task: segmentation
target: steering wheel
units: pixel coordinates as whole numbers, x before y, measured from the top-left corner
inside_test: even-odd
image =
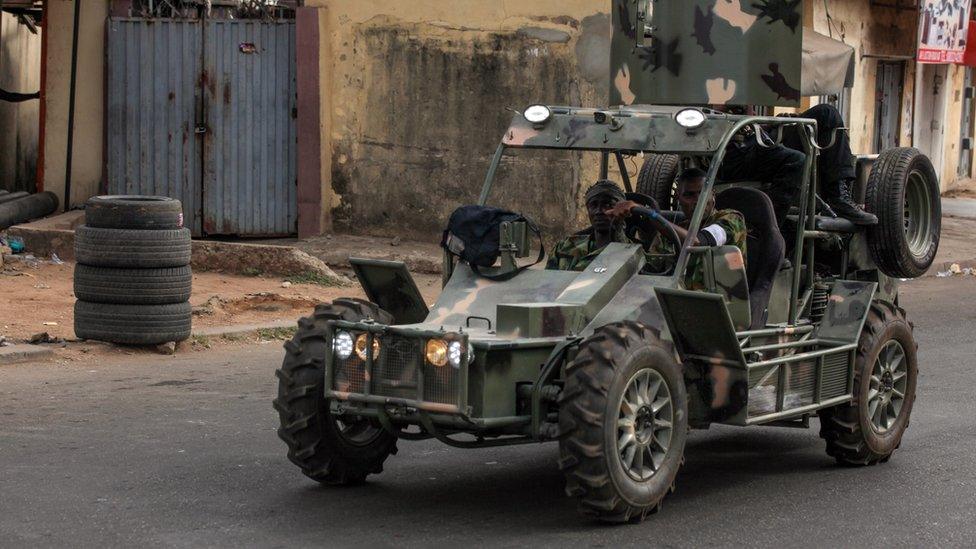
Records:
[[[632,215],[625,221],[625,234],[630,240],[641,244],[646,251],[650,248],[651,242],[645,242],[639,238],[639,229],[643,227],[646,232],[653,232],[660,233],[663,237],[670,241],[675,250],[680,250],[683,244],[677,234],[669,224],[662,225],[649,220],[646,216],[640,215]],[[646,208],[653,210],[659,210],[658,205],[655,199],[645,194],[639,193],[625,193],[626,200],[630,200]]]

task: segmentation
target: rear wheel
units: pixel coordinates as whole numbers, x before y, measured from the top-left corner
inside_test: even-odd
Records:
[[[860,338],[854,369],[854,400],[849,403],[820,411],[821,429],[820,435],[826,440],[827,452],[841,463],[855,465],[870,465],[887,460],[898,446],[908,425],[916,394],[917,366],[916,346],[910,325],[901,309],[888,303],[877,301],[872,306]]]
[[[299,328],[293,339],[285,344],[286,354],[282,367],[276,371],[279,382],[278,396],[274,401],[274,408],[279,412],[280,426],[278,433],[288,446],[288,457],[310,478],[324,484],[334,485],[357,484],[363,482],[367,475],[380,473],[384,462],[390,455],[396,453],[396,438],[385,431],[374,421],[365,418],[332,416],[328,402],[324,397],[324,358],[332,349],[325,332],[327,322],[331,320],[361,321],[370,318],[384,324],[391,324],[393,320],[391,316],[374,304],[359,299],[338,299],[331,304],[318,306],[312,316],[299,320]]]
[[[658,510],[664,497],[674,489],[675,478],[682,461],[687,432],[687,398],[682,374],[669,345],[662,341],[656,331],[636,322],[626,322],[606,325],[582,343],[577,357],[566,367],[566,384],[560,400],[560,467],[566,476],[566,494],[578,498],[581,513],[609,522],[641,521],[647,514]]]

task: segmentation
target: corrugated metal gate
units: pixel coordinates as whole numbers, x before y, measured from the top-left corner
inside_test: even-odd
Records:
[[[109,20],[107,78],[107,191],[111,194],[152,194],[169,196],[183,200],[185,220],[195,235],[282,235],[297,232],[295,38],[293,21],[223,20],[185,20],[114,18]]]

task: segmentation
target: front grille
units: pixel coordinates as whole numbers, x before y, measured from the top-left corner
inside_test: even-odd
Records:
[[[375,378],[374,389],[375,394],[382,396],[418,400],[418,380],[417,373],[418,367],[423,361],[423,341],[419,339],[413,339],[396,336],[380,336],[381,353],[374,367]]]
[[[823,367],[823,382],[821,394],[822,398],[825,399],[842,396],[847,394],[849,366],[848,361],[849,354],[846,352],[839,352],[839,353],[828,355],[824,358]]]
[[[344,360],[332,356],[335,369],[333,388],[338,391],[457,406],[461,404],[460,369],[448,365],[437,367],[427,363],[424,354],[426,339],[392,334],[377,335],[380,351],[373,365],[372,377],[367,384],[366,363],[355,354]]]

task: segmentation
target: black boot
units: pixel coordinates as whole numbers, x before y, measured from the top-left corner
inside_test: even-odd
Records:
[[[878,219],[875,215],[865,211],[851,199],[851,192],[849,181],[845,180],[837,181],[835,189],[824,189],[824,197],[826,202],[834,211],[838,216],[849,220],[857,225],[874,225],[878,223]]]

